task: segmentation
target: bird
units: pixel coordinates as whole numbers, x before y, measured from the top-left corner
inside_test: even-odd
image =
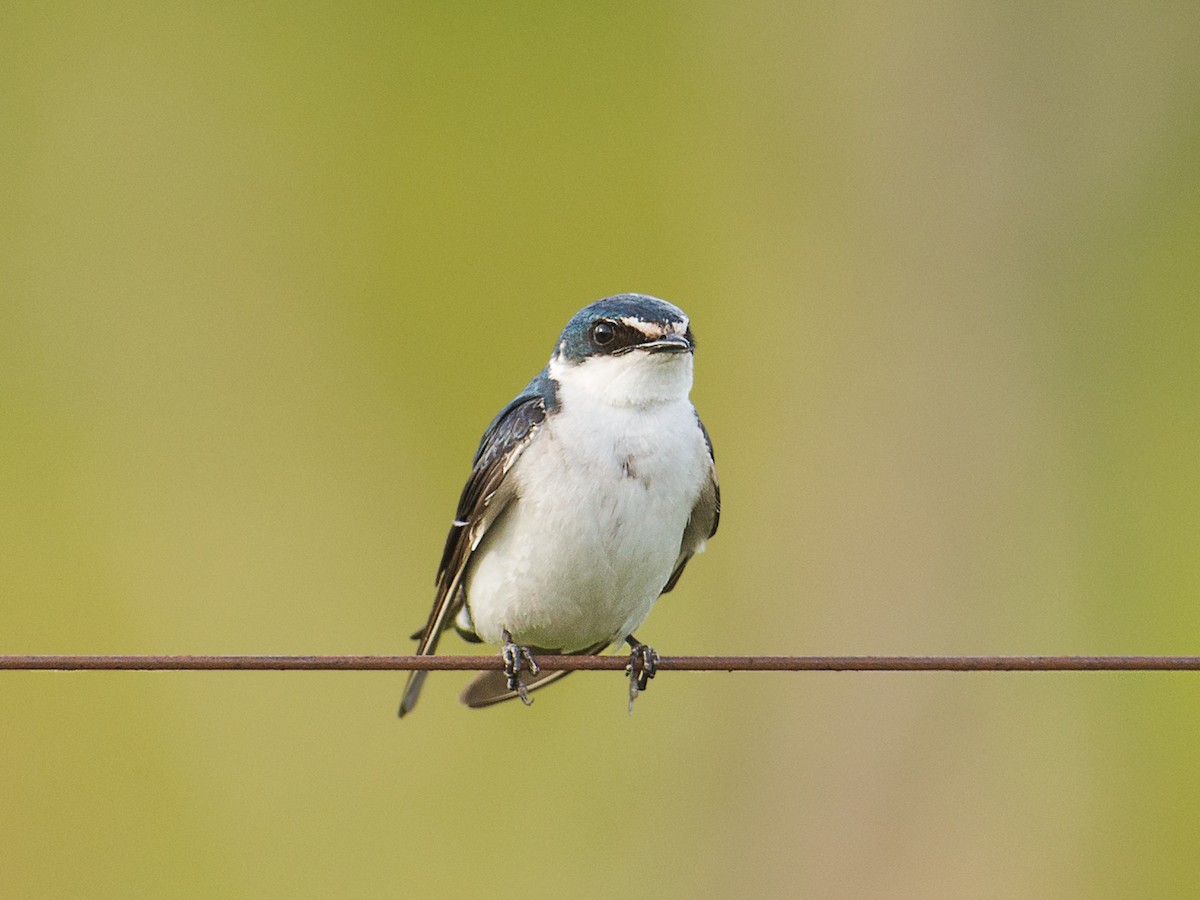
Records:
[[[630,707],[656,671],[659,654],[633,636],[660,595],[673,591],[690,560],[717,531],[721,502],[711,439],[690,399],[696,341],[687,315],[677,306],[648,294],[622,293],[594,301],[569,318],[545,367],[493,419],[482,436],[448,534],[436,579],[435,600],[424,627],[415,633],[418,655],[433,655],[444,632],[453,627],[464,639],[500,647],[504,668],[480,673],[463,692],[461,701],[474,709],[518,697],[529,706],[529,692],[560,679],[568,672],[540,670],[537,654],[596,654],[625,643],[629,646]],[[429,671],[411,671],[398,713],[402,717],[413,710]]]

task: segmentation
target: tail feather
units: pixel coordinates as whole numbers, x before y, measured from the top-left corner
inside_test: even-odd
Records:
[[[506,675],[501,670],[490,670],[481,673],[469,683],[460,696],[460,701],[472,709],[486,707],[518,697],[519,693],[508,688]],[[429,670],[410,671],[398,715],[402,718],[415,707]],[[541,671],[538,675],[521,674],[527,691],[538,690],[561,679],[571,672],[561,670]],[[433,635],[431,640],[422,643],[418,650],[419,655],[435,654],[439,635]],[[578,655],[594,655],[602,652],[610,645],[606,642],[578,651]],[[549,651],[538,648],[530,648],[535,657],[540,653],[552,653],[561,651]]]
[[[517,691],[508,690],[507,678],[503,672],[498,670],[492,670],[481,673],[472,680],[460,695],[460,701],[471,708],[481,708],[515,698],[519,695]],[[533,691],[559,680],[570,673],[566,671],[545,671],[535,676],[522,675],[527,691]]]
[[[519,692],[508,689],[506,675],[501,670],[491,670],[479,674],[464,690],[460,696],[460,701],[471,708],[480,708],[513,699],[519,696]],[[527,692],[539,689],[560,680],[571,672],[562,670],[550,671],[544,670],[537,675],[521,675]],[[577,655],[593,655],[603,652],[610,644],[603,642],[580,650]],[[550,654],[562,651],[552,651],[529,647],[535,658],[540,653]]]

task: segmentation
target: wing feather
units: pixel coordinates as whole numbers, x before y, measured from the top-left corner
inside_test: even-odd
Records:
[[[676,585],[691,557],[702,550],[707,540],[714,536],[718,528],[720,515],[720,489],[715,467],[715,457],[710,436],[697,414],[696,420],[705,441],[709,455],[709,477],[693,508],[683,534],[679,555],[671,575],[662,593],[670,592]]]
[[[426,623],[420,634],[416,655],[430,655],[435,652],[442,632],[449,626],[464,601],[462,582],[471,556],[488,530],[502,514],[515,495],[512,485],[504,480],[532,435],[545,419],[547,403],[536,378],[525,390],[498,414],[485,432],[475,456],[471,473],[461,495],[454,520],[448,534],[437,576],[435,600]],[[414,707],[428,671],[413,671],[409,676],[399,713],[402,717]]]

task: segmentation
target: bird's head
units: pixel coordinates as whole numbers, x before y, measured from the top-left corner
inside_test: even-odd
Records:
[[[613,406],[642,406],[686,398],[691,388],[693,355],[695,344],[688,317],[678,308],[663,300],[641,294],[620,294],[594,302],[575,314],[564,329],[550,362],[549,373],[563,387],[580,390],[597,400]]]

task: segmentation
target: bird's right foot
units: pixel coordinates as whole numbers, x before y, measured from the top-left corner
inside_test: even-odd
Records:
[[[533,701],[529,696],[527,689],[521,678],[521,672],[523,668],[528,668],[529,673],[535,676],[539,674],[541,670],[528,648],[514,643],[510,634],[506,628],[502,633],[504,640],[501,655],[504,662],[503,670],[506,677],[508,690],[516,692],[525,705],[531,705]]]

